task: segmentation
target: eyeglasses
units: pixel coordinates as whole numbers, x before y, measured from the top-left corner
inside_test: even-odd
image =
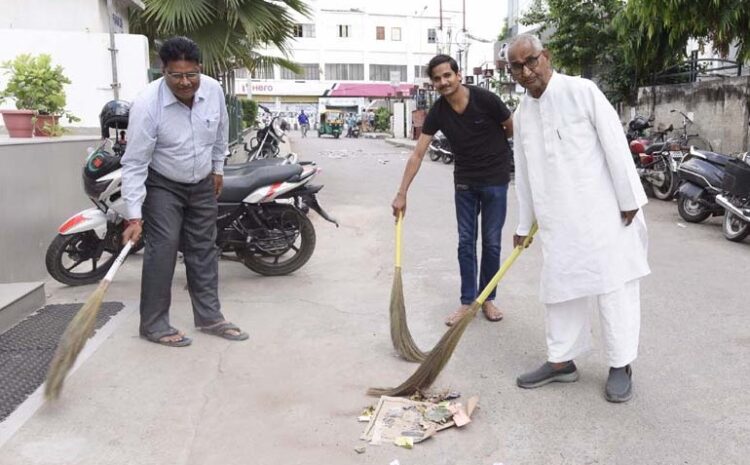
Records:
[[[522,74],[524,66],[530,70],[534,70],[539,64],[539,59],[542,53],[537,54],[539,55],[529,57],[522,63],[511,63],[508,67],[509,71],[513,74]]]
[[[201,74],[198,72],[189,72],[185,73],[171,72],[166,72],[167,76],[171,79],[178,82],[186,78],[191,81],[197,80]]]

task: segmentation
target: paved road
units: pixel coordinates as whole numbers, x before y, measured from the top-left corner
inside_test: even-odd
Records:
[[[339,230],[313,215],[318,244],[310,263],[292,276],[273,278],[258,277],[235,262],[221,264],[221,294],[226,315],[251,333],[251,340],[241,345],[194,333],[182,269],[175,278],[173,322],[196,338],[187,349],[169,349],[146,343],[137,337],[138,256],[127,263],[107,298],[125,302],[129,309],[111,335],[69,380],[61,403],[43,406],[0,450],[1,465],[72,464],[316,465],[387,464],[397,458],[402,465],[581,464],[747,464],[750,453],[749,311],[750,243],[734,244],[723,239],[717,219],[703,225],[685,225],[678,217],[675,204],[654,201],[647,206],[653,275],[643,282],[643,323],[641,355],[634,368],[636,395],[628,405],[611,405],[601,395],[607,368],[599,351],[579,360],[580,382],[527,391],[515,387],[516,375],[544,360],[543,309],[536,297],[541,258],[539,248],[529,248],[500,285],[498,302],[508,315],[502,323],[490,323],[478,316],[434,387],[482,396],[473,423],[460,430],[449,430],[409,451],[391,445],[369,446],[362,456],[353,452],[364,425],[355,421],[360,410],[375,401],[363,395],[368,386],[400,384],[416,367],[395,357],[390,346],[387,313],[393,266],[393,226],[389,205],[408,154],[381,141],[309,138],[292,142],[303,159],[316,160],[322,168],[320,203],[342,222]],[[405,226],[404,287],[413,336],[424,349],[433,345],[444,331],[443,318],[458,305],[455,221],[450,187],[452,167],[427,160],[413,187]],[[93,288],[72,289],[50,284],[52,303],[82,301]],[[516,213],[512,194],[502,255],[507,255]]]

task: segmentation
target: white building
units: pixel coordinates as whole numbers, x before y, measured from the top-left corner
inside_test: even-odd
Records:
[[[69,124],[63,120],[62,125],[94,128],[99,126],[98,116],[103,105],[117,95],[120,99],[131,101],[148,83],[149,54],[146,36],[128,34],[128,9],[144,7],[140,0],[29,0],[20,2],[15,0],[0,0],[0,62],[11,60],[20,54],[27,53],[35,55],[44,53],[52,55],[52,64],[64,67],[64,74],[73,82],[65,87],[67,99],[66,109],[82,120],[77,123]],[[0,89],[5,88],[8,77],[0,72]],[[13,101],[6,101],[0,108],[15,108]],[[110,27],[113,34],[115,54],[111,53]]]
[[[296,40],[291,44],[292,59],[302,67],[302,73],[296,74],[278,66],[271,66],[255,70],[250,77],[244,69],[237,76],[237,90],[268,106],[270,110],[291,116],[303,109],[314,115],[327,108],[338,108],[346,111],[357,112],[382,104],[386,98],[406,98],[429,82],[425,74],[428,61],[439,51],[457,57],[461,48],[463,57],[473,45],[468,37],[461,37],[460,11],[443,11],[442,26],[439,16],[425,15],[418,11],[404,14],[371,12],[361,7],[346,10],[320,7],[312,3],[313,13],[311,18],[300,18],[295,27]],[[265,55],[276,55],[276,51],[267,49],[258,51]],[[475,45],[487,48],[486,44]],[[493,48],[489,44],[490,56]]]

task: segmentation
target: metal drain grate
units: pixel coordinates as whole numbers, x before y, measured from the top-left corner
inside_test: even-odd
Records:
[[[75,313],[81,308],[82,304],[47,305],[0,336],[0,422],[6,418],[32,393],[44,382],[49,364],[62,334]],[[104,302],[97,318],[96,329],[100,328],[113,316],[123,309],[124,305],[119,302]]]

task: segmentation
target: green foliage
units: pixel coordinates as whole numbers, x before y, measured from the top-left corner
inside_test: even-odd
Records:
[[[746,0],[713,0],[707,1],[685,0],[632,0],[627,3],[626,12],[629,20],[639,26],[637,31],[633,31],[637,36],[637,45],[646,53],[653,55],[661,54],[664,43],[671,49],[684,49],[690,37],[697,39],[703,44],[710,42],[714,50],[723,56],[727,55],[732,45],[738,45],[738,61],[750,60],[750,3]]]
[[[253,70],[259,65],[278,64],[297,72],[302,70],[288,58],[290,52],[289,43],[293,38],[294,12],[309,17],[310,11],[302,0],[280,0],[276,1],[258,0],[196,0],[186,1],[164,0],[144,0],[145,10],[131,9],[130,24],[131,33],[145,34],[154,48],[157,40],[177,35],[184,35],[194,40],[201,47],[203,65],[206,72],[215,76],[232,69],[243,67]],[[283,57],[264,56],[253,50],[264,47],[277,48]]]
[[[375,112],[375,130],[381,132],[386,132],[390,131],[390,122],[391,112],[386,108],[380,107]]]
[[[651,75],[679,62],[684,56],[683,48],[675,48],[661,35],[656,35],[648,46],[656,53],[648,53],[644,46],[641,25],[635,17],[626,11],[626,4],[621,0],[534,0],[529,11],[521,20],[523,24],[542,24],[542,31],[550,30],[552,35],[545,45],[551,52],[554,66],[569,74],[579,74],[597,81],[610,100],[614,102],[634,98],[638,86],[645,84]]]
[[[240,101],[242,109],[242,119],[244,123],[245,127],[252,127],[255,123],[257,117],[258,111],[258,105],[256,101],[249,99],[245,98],[241,98]]]
[[[64,85],[72,83],[63,73],[63,68],[58,65],[53,67],[50,55],[44,54],[33,56],[29,54],[20,54],[15,59],[3,62],[2,67],[10,77],[7,86],[0,94],[0,101],[9,98],[13,99],[18,109],[32,110],[40,114],[65,116],[70,122],[80,120],[65,110],[66,100]]]

